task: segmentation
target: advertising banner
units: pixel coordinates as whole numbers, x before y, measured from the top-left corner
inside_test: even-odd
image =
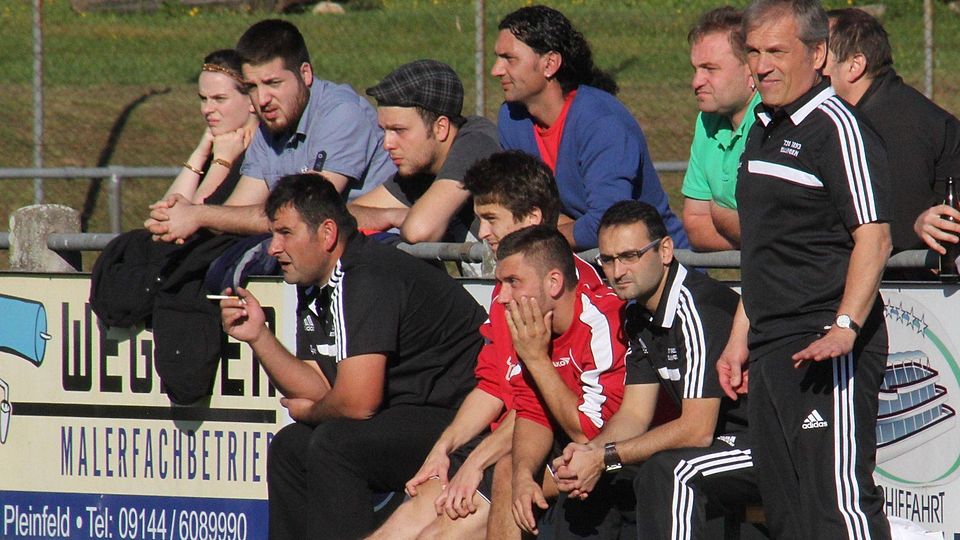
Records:
[[[246,344],[226,342],[210,398],[189,406],[173,406],[165,394],[153,360],[154,350],[151,332],[143,328],[103,328],[88,304],[90,276],[4,275],[0,277],[0,514],[0,538],[98,538],[168,540],[215,539],[238,540],[267,538],[266,473],[267,448],[273,435],[290,420],[276,393]],[[269,324],[285,343],[292,343],[293,309],[295,290],[279,282],[251,284],[251,289],[265,305]]]
[[[956,418],[960,405],[960,291],[957,287],[926,286],[883,289],[886,322],[890,338],[890,353],[880,395],[877,431],[878,448],[875,478],[884,490],[887,514],[913,521],[928,530],[945,532],[947,538],[960,537],[960,482],[960,430]]]
[[[152,334],[147,328],[103,328],[89,306],[89,275],[0,274],[0,539],[68,538],[166,540],[258,540],[267,538],[266,450],[274,434],[291,420],[248,346],[230,340],[224,342],[218,372],[209,398],[189,406],[171,405],[156,370]],[[956,418],[960,403],[960,288],[935,285],[912,285],[882,289],[890,342],[890,354],[879,404],[877,480],[885,492],[887,514],[960,538],[960,500],[960,432]],[[269,325],[287,346],[294,343],[296,290],[276,280],[251,282],[250,289],[266,308]],[[488,305],[493,282],[474,281],[463,284],[484,305]]]

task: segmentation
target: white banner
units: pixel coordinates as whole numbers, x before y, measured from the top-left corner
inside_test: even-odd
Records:
[[[921,286],[883,289],[886,321],[890,338],[890,355],[880,397],[877,433],[878,445],[876,479],[884,490],[887,514],[910,520],[929,530],[946,532],[948,537],[960,533],[960,480],[960,430],[956,417],[960,404],[960,291],[957,287]]]
[[[89,275],[4,275],[0,275],[0,500],[0,538],[110,538],[151,540],[196,539],[248,540],[266,538],[266,455],[271,437],[290,420],[266,376],[247,347],[231,340],[226,344],[210,399],[188,407],[172,406],[163,391],[153,363],[152,335],[147,329],[102,329],[88,304]],[[885,492],[887,514],[908,519],[929,530],[960,534],[960,515],[948,509],[960,507],[960,432],[955,415],[960,408],[960,293],[956,287],[913,285],[883,290],[891,353],[880,403],[877,479]],[[263,281],[249,286],[268,310],[269,324],[287,345],[293,344],[295,297],[293,288],[276,281]],[[493,282],[471,281],[464,284],[483,305],[488,305]]]
[[[0,279],[0,476],[3,488],[0,498],[0,538],[111,538],[160,540],[213,538],[239,540],[266,538],[266,450],[273,435],[290,420],[249,347],[231,341],[225,345],[210,399],[187,407],[170,405],[154,366],[152,333],[143,329],[101,328],[88,303],[90,276],[2,275]],[[275,282],[250,285],[267,309],[269,323],[287,344],[292,342],[295,294],[292,288]]]

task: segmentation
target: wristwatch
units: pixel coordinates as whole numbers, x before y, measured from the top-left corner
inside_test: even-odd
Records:
[[[860,325],[853,321],[849,315],[845,314],[838,314],[835,320],[835,325],[840,328],[845,329],[849,329],[854,330],[855,334],[859,335],[861,329]]]
[[[604,455],[603,459],[605,468],[605,472],[613,472],[622,468],[622,465],[620,457],[616,449],[616,443],[612,442],[609,442],[604,445]]]

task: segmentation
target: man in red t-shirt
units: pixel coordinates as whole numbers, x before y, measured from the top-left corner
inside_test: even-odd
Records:
[[[440,437],[418,473],[407,483],[407,491],[414,498],[400,506],[373,538],[415,537],[421,533],[443,537],[478,537],[487,527],[492,500],[496,499],[490,524],[497,537],[519,536],[520,531],[514,523],[510,509],[510,477],[509,460],[515,416],[512,381],[520,372],[506,320],[505,304],[498,301],[502,285],[498,282],[493,291],[489,317],[480,330],[487,342],[479,355],[476,369],[477,387],[466,399],[455,419]],[[556,227],[560,204],[552,173],[540,160],[517,150],[494,154],[477,162],[466,174],[463,183],[473,196],[475,213],[480,221],[479,235],[496,253],[502,238],[515,231],[534,225]],[[599,273],[588,263],[573,255],[578,276],[577,289],[587,291],[603,286]],[[505,490],[498,490],[493,481],[494,464],[506,471],[503,475]]]
[[[594,63],[590,45],[564,14],[548,6],[534,5],[515,10],[501,19],[494,49],[496,58],[490,73],[499,80],[504,99],[499,111],[497,124],[501,148],[518,149],[542,159],[554,172],[563,207],[559,229],[579,251],[597,246],[597,226],[604,211],[615,202],[627,199],[641,200],[655,206],[664,218],[671,236],[683,247],[687,247],[687,239],[680,218],[670,209],[668,197],[660,182],[642,130],[630,111],[615,97],[617,86],[612,76],[600,70]]]

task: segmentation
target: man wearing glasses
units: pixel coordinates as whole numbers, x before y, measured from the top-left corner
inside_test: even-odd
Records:
[[[559,538],[617,538],[620,530],[636,525],[639,538],[700,538],[717,537],[707,530],[707,517],[759,501],[747,433],[745,398],[735,402],[724,396],[714,364],[726,344],[739,298],[732,289],[696,271],[688,270],[674,258],[674,245],[656,209],[639,201],[621,201],[608,208],[600,223],[598,263],[618,296],[628,302],[624,323],[629,344],[626,385],[621,409],[605,424],[601,433],[587,444],[570,443],[554,464],[563,495],[544,520]],[[660,387],[680,409],[680,416],[651,428]]]

